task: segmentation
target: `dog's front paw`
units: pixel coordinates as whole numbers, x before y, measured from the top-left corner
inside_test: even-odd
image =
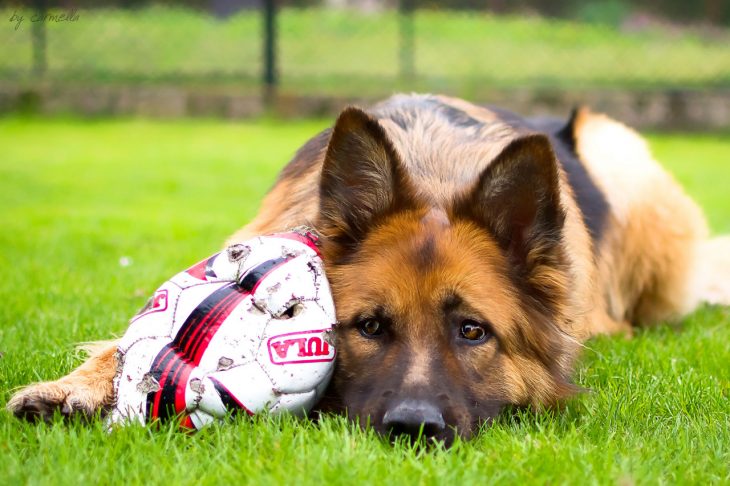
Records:
[[[31,385],[17,392],[7,404],[7,409],[17,417],[33,422],[41,420],[49,421],[57,411],[63,416],[68,417],[77,414],[89,417],[104,405],[104,397],[100,398],[98,392],[82,384],[60,381],[47,382]]]

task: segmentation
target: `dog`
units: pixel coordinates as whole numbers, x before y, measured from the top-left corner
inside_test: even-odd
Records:
[[[702,211],[652,157],[642,137],[617,121],[584,108],[575,110],[567,121],[529,118],[443,96],[398,94],[366,111],[355,107],[344,109],[333,126],[307,142],[281,173],[254,220],[230,238],[227,244],[305,224],[316,228],[337,311],[338,360],[327,403],[385,434],[427,437],[449,443],[457,434],[467,438],[507,406],[542,408],[554,406],[579,390],[570,380],[573,364],[585,339],[600,334],[631,334],[632,328],[680,318],[704,302],[730,305],[730,237],[710,239]],[[61,380],[32,385],[16,393],[7,406],[16,415],[32,419],[47,418],[55,412],[93,414],[112,405],[112,379],[116,370],[114,341],[97,345],[86,362]]]

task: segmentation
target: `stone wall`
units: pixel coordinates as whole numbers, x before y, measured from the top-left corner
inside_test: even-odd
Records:
[[[86,116],[139,116],[157,118],[195,117],[250,118],[269,113],[284,117],[334,116],[343,107],[349,104],[365,106],[376,100],[321,96],[299,96],[280,94],[267,106],[261,96],[229,89],[207,90],[160,86],[153,87],[127,86],[89,86],[46,84],[24,86],[0,83],[0,113],[19,112],[31,112],[43,114],[76,114]],[[657,90],[595,90],[513,89],[482,92],[474,102],[498,105],[522,114],[566,116],[574,106],[585,105],[596,111],[604,112],[637,128],[664,130],[730,130],[730,89],[698,90],[687,89]]]

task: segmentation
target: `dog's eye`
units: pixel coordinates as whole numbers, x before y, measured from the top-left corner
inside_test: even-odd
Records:
[[[361,334],[365,337],[369,338],[373,338],[382,335],[383,331],[383,325],[377,319],[373,318],[368,318],[362,320],[358,322],[358,328]]]
[[[460,332],[460,337],[471,342],[469,344],[476,344],[484,342],[489,338],[490,334],[486,326],[470,319],[466,319],[461,323]]]

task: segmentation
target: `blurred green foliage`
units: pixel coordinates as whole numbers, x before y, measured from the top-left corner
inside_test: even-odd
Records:
[[[467,96],[489,87],[683,87],[730,86],[730,31],[722,30],[709,34],[695,29],[669,29],[652,24],[630,31],[613,25],[613,21],[593,23],[532,16],[497,15],[471,11],[417,10],[414,15],[414,79],[402,80],[399,54],[402,41],[397,12],[389,11],[368,13],[317,8],[307,9],[284,8],[279,14],[277,42],[281,83],[284,91],[354,95],[382,95],[396,90],[447,91]],[[47,69],[44,80],[90,83],[127,83],[131,82],[189,84],[257,89],[261,72],[262,34],[260,11],[244,10],[223,19],[200,10],[155,5],[128,10],[99,8],[81,11],[77,22],[47,23]],[[23,83],[38,80],[33,76],[30,21],[13,30],[9,23],[0,29],[0,42],[12,55],[0,56],[0,79]],[[609,14],[591,10],[593,3],[584,5],[581,11],[586,20],[607,19]],[[8,18],[17,11],[2,8],[0,18]],[[602,7],[614,11],[620,0],[613,0]]]

